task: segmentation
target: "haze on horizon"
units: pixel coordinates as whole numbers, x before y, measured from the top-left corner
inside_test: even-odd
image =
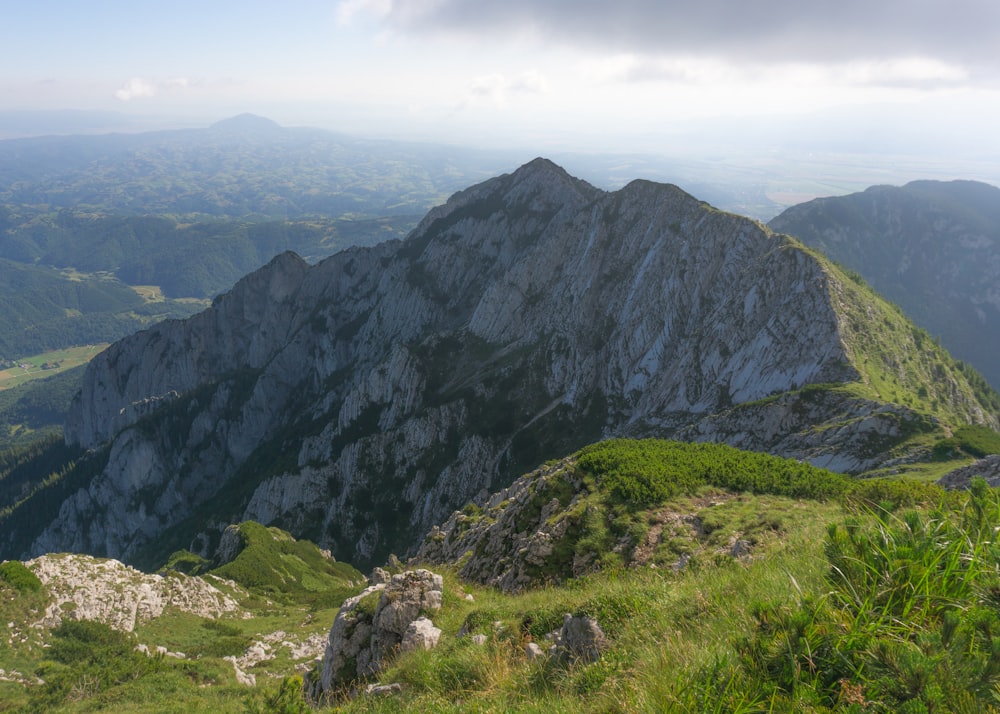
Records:
[[[993,0],[912,3],[908,0],[843,0],[835,5],[773,0],[749,3],[732,0],[509,0],[503,4],[471,0],[320,0],[139,3],[110,0],[76,3],[53,0],[6,1],[0,39],[0,136],[201,126],[248,111],[290,126],[315,126],[363,136],[508,149],[522,146],[531,155],[566,151],[708,156],[714,151],[760,163],[775,154],[901,157],[940,175],[1000,182],[1000,147],[994,127],[1000,104],[1000,6]]]

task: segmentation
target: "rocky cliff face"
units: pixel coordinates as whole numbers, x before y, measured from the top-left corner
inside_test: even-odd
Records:
[[[995,388],[1000,389],[1000,242],[1000,188],[972,181],[917,181],[902,187],[880,186],[847,196],[818,199],[789,209],[771,221],[771,228],[793,235],[818,248],[838,262],[860,273],[870,284],[900,306],[918,324],[941,339],[950,352],[974,365]]]
[[[338,558],[362,563],[407,550],[424,531],[477,494],[498,489],[536,464],[608,435],[655,434],[730,441],[851,470],[870,468],[888,457],[870,445],[898,439],[908,410],[857,396],[827,395],[820,405],[796,391],[810,384],[867,382],[859,333],[878,346],[873,362],[892,352],[879,319],[885,306],[860,305],[837,272],[794,242],[748,219],[717,211],[672,186],[639,181],[605,194],[540,158],[517,171],[463,191],[430,213],[406,241],[342,252],[311,268],[292,254],[281,255],[189,321],[165,323],[115,344],[90,365],[66,428],[67,440],[108,454],[104,472],[65,501],[56,520],[40,529],[31,551],[77,550],[141,561],[157,548],[187,547],[198,530],[200,548],[209,548],[222,523],[252,519],[273,524],[332,548]],[[942,406],[963,420],[993,423],[961,377],[937,365]]]

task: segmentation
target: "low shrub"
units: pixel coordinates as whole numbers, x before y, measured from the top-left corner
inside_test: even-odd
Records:
[[[636,440],[612,439],[585,448],[579,452],[578,465],[618,502],[638,507],[654,506],[678,495],[694,493],[698,488],[708,485],[733,491],[823,500],[840,496],[849,488],[851,478],[793,460],[740,450],[723,444],[686,443],[652,439]]]
[[[38,592],[42,587],[42,583],[34,573],[19,561],[8,561],[0,564],[0,580],[19,592]]]

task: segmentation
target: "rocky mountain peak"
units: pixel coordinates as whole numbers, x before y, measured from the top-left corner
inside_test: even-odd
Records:
[[[222,531],[214,524],[256,520],[314,540],[343,560],[364,564],[411,548],[417,536],[480,493],[501,488],[537,464],[609,435],[653,435],[722,441],[850,472],[873,468],[919,419],[907,406],[886,404],[869,374],[894,373],[897,393],[919,380],[941,408],[964,419],[988,419],[966,384],[930,352],[916,350],[913,362],[892,361],[914,339],[884,305],[795,241],[744,218],[715,210],[675,187],[639,180],[616,192],[602,192],[541,158],[517,170],[468,188],[430,212],[406,240],[340,253],[312,267],[288,253],[247,278],[206,311],[186,321],[165,323],[121,341],[91,363],[67,427],[68,439],[94,449],[98,475],[68,497],[34,537],[30,551],[81,550],[153,563],[178,547],[214,548]],[[803,390],[803,386],[861,384],[854,390]],[[214,517],[195,523],[189,517],[195,508]]]
[[[1000,390],[1000,363],[995,359],[1000,346],[1000,294],[996,289],[1000,276],[1000,188],[976,181],[915,181],[902,186],[876,186],[852,195],[817,199],[788,209],[770,222],[771,227],[798,238],[863,276],[865,280],[899,306],[921,327],[940,339],[951,353],[977,368],[995,388]]]

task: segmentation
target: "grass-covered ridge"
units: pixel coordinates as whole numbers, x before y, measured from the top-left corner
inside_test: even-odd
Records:
[[[568,582],[597,571],[622,567],[649,567],[675,570],[696,568],[765,551],[802,527],[812,513],[844,503],[876,503],[888,507],[933,501],[943,493],[939,487],[911,481],[858,480],[793,460],[742,451],[723,444],[695,444],[652,439],[614,439],[589,446],[564,460],[549,462],[480,504],[469,504],[426,538],[417,556],[432,564],[450,564],[467,581],[493,585],[509,592]]]
[[[996,593],[1000,551],[992,536],[1000,527],[1000,494],[979,481],[969,493],[946,494],[934,486],[880,480],[849,487],[838,500],[796,502],[809,507],[809,515],[756,558],[717,560],[712,566],[693,569],[611,568],[558,586],[505,595],[448,578],[445,605],[437,622],[447,633],[462,624],[468,632],[487,635],[483,646],[462,637],[445,638],[436,650],[405,655],[380,680],[401,683],[404,691],[393,699],[342,700],[338,712],[466,711],[472,701],[477,711],[584,712],[997,712],[1000,687],[1000,606]],[[566,613],[593,615],[601,623],[613,645],[597,662],[568,664],[526,656],[526,643],[542,643]],[[472,604],[459,596],[464,589],[474,593]]]
[[[460,538],[502,520],[512,528],[507,537],[564,534],[536,566],[541,572],[566,564],[565,577],[513,594],[470,581],[461,571],[474,558],[491,559],[489,552],[470,553],[452,565],[432,565],[445,579],[443,606],[432,618],[444,633],[436,649],[402,654],[379,678],[379,683],[400,683],[402,690],[386,698],[338,696],[318,711],[376,712],[891,712],[996,711],[995,691],[1000,691],[1000,601],[996,601],[1000,554],[993,535],[1000,527],[1000,495],[979,481],[971,493],[947,493],[935,486],[911,481],[857,480],[791,461],[715,445],[681,444],[656,440],[610,440],[547,464],[486,503],[465,508],[448,523]],[[177,553],[171,564],[179,570],[209,569],[204,577],[238,598],[249,615],[210,620],[187,613],[168,614],[125,636],[96,625],[69,625],[49,634],[19,623],[12,648],[0,651],[0,667],[21,674],[21,682],[0,682],[0,711],[242,712],[307,711],[295,667],[304,661],[281,642],[299,643],[328,632],[341,599],[358,591],[321,585],[357,571],[327,572],[334,564],[312,545],[256,523],[240,524],[241,551],[221,568],[188,553]],[[527,643],[548,647],[545,635],[559,628],[566,613],[596,617],[611,643],[600,659],[590,664],[528,658]],[[45,587],[36,590],[19,563],[0,571],[0,613],[7,622],[34,623],[48,603]],[[254,686],[237,685],[231,660],[266,645],[271,659],[242,667],[257,678]],[[136,644],[159,645],[186,658],[139,656]],[[572,566],[591,552],[596,557],[576,576]],[[229,585],[219,575],[242,582],[247,589]]]
[[[888,302],[863,281],[859,275],[840,268],[823,256],[804,248],[823,264],[829,277],[828,285],[833,303],[837,305],[843,342],[852,363],[861,375],[861,394],[875,400],[901,405],[922,413],[933,415],[954,426],[981,424],[996,428],[1000,407],[1000,397],[972,367],[953,358],[937,340],[911,322],[899,307]]]
[[[229,528],[235,530],[240,543],[238,552],[232,560],[213,568],[213,563],[185,551],[174,553],[164,567],[192,574],[203,572],[232,580],[256,592],[266,593],[270,597],[311,601],[320,598],[331,601],[344,598],[366,579],[364,575],[347,563],[337,562],[308,540],[297,540],[288,533],[274,527],[266,527],[251,520]]]

